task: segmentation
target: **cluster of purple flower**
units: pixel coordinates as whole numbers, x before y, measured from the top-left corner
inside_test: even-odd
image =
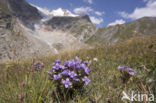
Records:
[[[133,76],[134,74],[133,69],[126,66],[121,67],[123,66],[118,66],[118,69],[121,70],[128,70],[128,73]]]
[[[82,83],[86,85],[89,85],[87,84],[91,81],[88,79],[89,73],[90,75],[91,69],[90,70],[89,66],[91,63],[91,61],[84,61],[84,62],[80,59],[77,57],[73,60],[74,59],[70,60],[64,62],[64,65],[61,65],[61,61],[59,59],[54,62],[54,65],[53,65],[51,70],[47,72],[49,74],[50,78],[51,79],[60,84],[64,85],[65,88],[74,88],[75,85],[78,84]]]
[[[44,64],[42,62],[38,61],[33,64],[33,68],[36,70],[42,70],[44,68]]]

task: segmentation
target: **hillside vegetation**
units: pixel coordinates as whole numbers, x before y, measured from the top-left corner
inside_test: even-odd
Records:
[[[70,103],[122,103],[122,102],[126,103],[126,101],[121,101],[122,95],[122,91],[128,92],[130,90],[139,91],[142,93],[153,93],[156,95],[156,63],[156,36],[145,36],[141,37],[133,38],[124,42],[119,43],[112,45],[100,47],[96,47],[92,49],[85,49],[77,51],[69,51],[61,53],[57,55],[51,55],[43,57],[24,60],[10,61],[0,64],[0,99],[1,103],[55,103],[54,96],[52,96],[52,92],[55,91],[54,84],[48,78],[46,71],[51,69],[54,61],[59,58],[63,61],[74,58],[77,56],[84,60],[92,60],[92,66],[91,64],[92,71],[90,77],[91,81],[85,91],[82,95],[77,94],[74,99],[67,102]],[[121,72],[117,69],[119,65],[122,66],[127,66],[133,68],[135,75],[131,77],[127,83],[123,83],[121,79]],[[40,61],[45,64],[45,68],[41,71],[34,71],[32,66],[35,61]],[[93,60],[93,59],[97,58],[97,61]]]
[[[98,29],[96,33],[89,38],[86,42],[86,43],[93,44],[111,44],[122,41],[126,40],[133,37],[145,35],[155,35],[156,33],[155,26],[156,28],[156,18],[154,17],[145,17],[138,19],[134,21],[119,25],[111,26]]]

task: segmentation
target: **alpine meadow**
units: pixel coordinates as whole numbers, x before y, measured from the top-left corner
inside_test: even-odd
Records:
[[[139,1],[147,5],[143,8],[135,7],[134,14],[141,12],[139,16],[142,15],[144,16],[128,21],[135,15],[124,12],[121,12],[125,22],[121,23],[112,23],[104,27],[98,27],[98,18],[93,17],[92,14],[99,16],[99,20],[103,15],[107,15],[108,12],[101,12],[94,10],[95,8],[86,7],[77,8],[72,11],[71,9],[64,9],[60,8],[56,9],[49,9],[48,2],[53,7],[57,1],[45,1],[44,4],[47,8],[43,8],[41,5],[43,1],[39,0],[38,2],[31,0],[0,0],[0,103],[155,103],[156,101],[156,15],[152,14],[154,9],[156,8],[156,0],[151,0],[145,1],[141,0]],[[94,6],[99,1],[91,0],[80,0],[77,4]],[[140,11],[145,9],[146,14],[146,7],[150,11],[150,15],[145,15]],[[71,2],[71,8],[74,7],[74,2]],[[105,18],[100,20],[105,22]],[[38,3],[39,7],[34,3]],[[59,4],[63,5],[63,2]]]

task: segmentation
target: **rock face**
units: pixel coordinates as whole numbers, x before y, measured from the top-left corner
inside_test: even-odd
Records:
[[[8,28],[0,28],[0,57],[0,61],[5,60],[13,59],[24,58],[30,58],[36,56],[42,56],[42,55],[54,52],[52,48],[48,47],[50,46],[40,40],[35,38],[28,32],[20,25],[19,21],[15,21],[17,20],[13,18],[11,22],[12,25],[15,25]]]
[[[125,40],[138,36],[147,35],[156,35],[156,17],[145,17],[141,18],[135,21],[127,23],[120,25],[112,26],[98,29],[98,30],[92,37],[87,40],[87,43],[92,44],[110,44]]]
[[[45,25],[47,25],[52,26],[50,27],[54,30],[57,30],[65,32],[68,32],[74,34],[75,37],[79,39],[78,40],[84,41],[90,37],[91,37],[94,32],[95,34],[96,28],[92,23],[88,15],[80,15],[82,16],[73,17],[69,17],[63,16],[65,17],[58,16],[54,17],[45,23]]]
[[[81,27],[85,25],[90,25],[86,27],[94,27],[90,20],[88,16],[71,17],[68,18],[64,16],[60,17],[53,17],[51,20],[42,22],[42,16],[36,8],[30,5],[24,0],[0,0],[0,52],[0,61],[4,60],[13,59],[26,58],[40,56],[45,55],[51,53],[56,53],[63,50],[71,48],[80,49],[78,48],[86,47],[85,43],[80,41],[79,38],[75,36],[81,28],[82,31],[81,31],[79,35],[85,35],[86,32],[89,30]],[[71,27],[70,29],[66,30],[66,25]],[[61,23],[61,25],[58,24]],[[56,26],[56,28],[53,27]],[[37,25],[38,27],[35,26]],[[92,28],[90,29],[93,30]]]
[[[7,2],[9,1],[4,0],[0,0],[0,45],[0,61],[5,60],[11,59],[26,58],[37,56],[39,56],[50,53],[54,52],[54,49],[50,47],[49,46],[49,45],[38,39],[32,36],[31,31],[30,33],[28,28],[27,30],[21,23],[23,17],[23,20],[25,16],[20,15],[16,16],[18,15],[15,16],[14,12],[10,8],[10,3]],[[18,0],[12,0],[12,5],[13,3],[13,1],[17,2]],[[20,22],[19,20],[20,18]],[[29,23],[28,21],[27,23]]]
[[[0,61],[4,60],[13,59],[26,58],[40,56],[45,55],[51,53],[57,53],[64,50],[73,49],[87,48],[93,45],[90,44],[109,44],[114,43],[134,37],[142,35],[152,35],[156,34],[156,18],[149,17],[145,17],[132,22],[119,25],[102,28],[98,29],[92,23],[88,15],[83,15],[77,16],[68,11],[61,9],[51,11],[36,7],[29,4],[24,0],[0,0]]]
[[[42,19],[42,17],[39,13],[37,9],[29,4],[24,0],[7,0],[8,4],[10,8],[14,14],[16,16],[21,20],[24,25],[28,27],[33,29],[34,24],[38,22]]]

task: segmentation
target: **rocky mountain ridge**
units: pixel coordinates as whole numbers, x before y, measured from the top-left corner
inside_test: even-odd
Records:
[[[65,50],[73,49],[90,48],[93,44],[104,45],[111,44],[122,41],[127,40],[134,37],[145,35],[156,35],[156,17],[145,17],[132,22],[127,23],[120,25],[111,26],[102,28],[96,28],[90,19],[88,15],[73,15],[70,11],[61,9],[53,10],[49,10],[43,9],[28,3],[24,0],[0,0],[0,57],[0,61],[4,60],[24,58],[28,58],[33,57],[45,55],[53,53],[58,53]]]
[[[156,35],[156,17],[145,17],[141,18],[137,20],[127,23],[119,25],[111,26],[98,29],[96,33],[89,38],[86,42],[90,44],[97,44],[102,45],[111,44],[122,41],[128,40],[129,38],[133,38],[138,36],[149,35],[149,36],[152,35]]]
[[[42,15],[41,15],[37,8],[36,8],[29,4],[24,0],[0,0],[1,5],[0,8],[0,44],[1,42],[0,49],[0,61],[3,60],[13,59],[24,58],[28,58],[36,56],[40,56],[45,55],[51,53],[57,53],[60,51],[68,49],[73,49],[71,48],[77,49],[81,48],[86,47],[86,44],[82,42],[77,38],[79,37],[75,37],[75,32],[70,32],[70,30],[66,30],[65,32],[61,30],[55,29],[50,26],[51,24],[48,25],[46,22],[52,18],[47,19]],[[83,20],[86,19],[82,17],[82,21],[84,21],[90,25],[94,25],[89,21],[91,20]],[[79,22],[81,21],[81,17],[76,17],[78,20],[75,19],[75,23]],[[77,25],[77,29],[81,28]],[[70,25],[73,26],[73,24]]]

